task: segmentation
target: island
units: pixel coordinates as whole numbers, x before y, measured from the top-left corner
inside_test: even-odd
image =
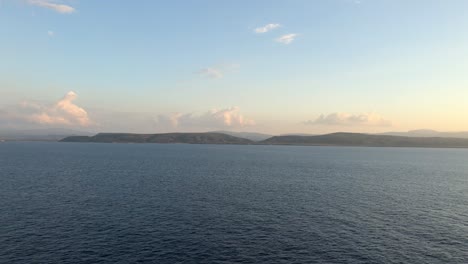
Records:
[[[174,133],[152,134],[115,133],[99,133],[93,136],[70,136],[59,141],[63,142],[83,142],[106,143],[175,143],[198,144],[252,144],[254,141],[221,133],[211,133]]]
[[[72,136],[64,138],[59,142],[79,142],[102,143],[174,143],[197,144],[225,144],[248,145],[287,145],[310,146],[351,146],[374,147],[416,147],[439,148],[468,148],[468,139],[464,138],[423,137],[413,137],[382,135],[355,133],[335,133],[323,135],[306,136],[296,135],[273,136],[265,140],[255,141],[222,133],[209,132],[205,133],[173,133],[151,134],[115,133],[99,133],[93,136]]]
[[[464,138],[423,137],[410,137],[400,136],[378,135],[355,133],[332,133],[332,134],[309,136],[296,136],[292,135],[284,136],[275,136],[260,142],[261,144],[274,145],[304,145],[327,146],[355,146],[378,147],[416,147],[439,148],[468,148],[468,139]]]

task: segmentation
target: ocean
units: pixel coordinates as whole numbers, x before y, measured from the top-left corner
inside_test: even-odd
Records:
[[[326,147],[223,145],[60,143],[31,142],[0,142],[0,263],[293,263],[468,263],[468,150],[460,149]]]

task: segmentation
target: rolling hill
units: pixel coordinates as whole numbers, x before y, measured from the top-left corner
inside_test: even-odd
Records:
[[[398,136],[376,135],[353,133],[334,133],[330,134],[315,136],[276,136],[260,142],[261,144],[276,145],[311,145],[334,146],[358,146],[381,147],[423,147],[446,148],[468,148],[468,139],[458,138],[425,137],[408,137]]]
[[[86,142],[109,143],[176,143],[199,144],[250,144],[254,143],[250,140],[220,133],[175,133],[153,134],[142,134],[120,133],[100,133],[93,136],[73,136],[62,139],[61,142]]]

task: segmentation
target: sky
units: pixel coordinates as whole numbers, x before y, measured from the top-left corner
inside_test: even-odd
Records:
[[[83,131],[155,133],[164,132],[194,132],[222,130],[259,132],[273,134],[296,133],[326,133],[339,131],[371,133],[420,129],[431,129],[443,131],[468,131],[468,15],[468,1],[462,0],[241,0],[100,1],[86,0],[0,0],[0,129],[70,128]]]

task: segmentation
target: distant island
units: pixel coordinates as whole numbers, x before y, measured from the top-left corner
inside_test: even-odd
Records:
[[[59,142],[82,142],[105,143],[174,143],[197,144],[221,144],[254,145],[288,145],[311,146],[353,146],[376,147],[416,147],[439,148],[468,148],[468,139],[464,138],[423,137],[414,137],[364,134],[358,133],[335,133],[323,135],[309,136],[288,135],[271,137],[265,140],[255,141],[222,133],[210,132],[205,133],[174,133],[152,134],[112,133],[100,133],[93,136],[72,136],[64,138]]]
[[[208,132],[206,133],[174,133],[152,134],[143,134],[121,133],[100,133],[93,136],[70,136],[59,141],[63,142],[84,142],[107,143],[175,143],[198,144],[252,144],[253,141],[243,138],[233,136],[221,133]]]
[[[378,135],[355,133],[334,133],[330,134],[313,136],[275,136],[261,142],[262,144],[277,145],[308,145],[331,146],[357,146],[380,147],[417,147],[440,148],[468,148],[468,139],[462,138],[423,137],[410,137],[400,136]]]

